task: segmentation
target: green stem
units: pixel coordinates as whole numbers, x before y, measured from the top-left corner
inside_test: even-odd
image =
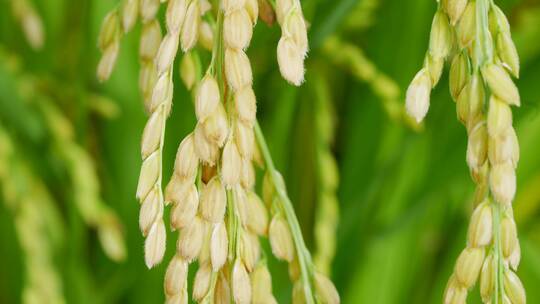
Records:
[[[210,73],[213,73],[217,81],[220,86],[220,91],[223,96],[224,87],[223,70],[223,58],[224,54],[223,49],[223,18],[223,13],[221,8],[218,13],[216,27],[216,36],[214,39],[214,43],[212,52],[212,56],[209,68]]]
[[[302,283],[307,304],[314,304],[313,294],[311,286],[310,276],[312,275],[313,267],[310,254],[304,242],[300,226],[291,201],[281,183],[277,182],[276,170],[264,136],[257,120],[254,125],[256,140],[261,150],[262,156],[267,169],[270,174],[270,179],[274,186],[280,202],[285,213],[289,226],[291,230],[297,253],[298,261],[300,266]]]
[[[474,54],[475,58],[474,67],[476,73],[486,64],[493,61],[493,50],[492,37],[490,32],[488,16],[490,8],[493,4],[493,0],[477,0],[476,5],[476,33],[475,50]],[[494,214],[493,221],[493,234],[495,265],[495,291],[492,300],[493,303],[497,304],[504,299],[504,286],[503,279],[504,265],[501,240],[501,219],[503,212],[500,202],[493,202],[493,209]]]
[[[477,0],[476,9],[476,33],[475,56],[475,67],[476,71],[486,63],[492,61],[493,57],[493,50],[492,46],[491,37],[489,30],[488,14],[490,5],[489,0]]]
[[[504,289],[503,277],[504,265],[502,249],[501,238],[500,232],[501,230],[500,222],[501,223],[502,212],[501,205],[496,202],[493,203],[494,209],[494,221],[493,226],[494,232],[494,246],[496,263],[495,284],[495,291],[494,296],[493,303],[498,304],[500,299],[502,300],[505,294]]]
[[[239,226],[235,208],[234,198],[234,194],[231,190],[227,190],[227,204],[228,224],[229,226],[227,230],[228,232],[229,245],[228,252],[228,260],[232,265],[237,256],[237,244],[238,240],[236,230],[237,232]]]
[[[315,151],[317,167],[317,201],[318,207],[315,214],[315,231],[326,231],[334,229],[329,227],[329,223],[337,222],[337,214],[328,211],[337,209],[337,201],[324,199],[325,194],[335,196],[335,190],[332,183],[327,183],[327,179],[325,179],[325,164],[324,157],[325,153],[331,154],[331,150],[330,146],[333,139],[333,134],[332,107],[328,84],[322,75],[316,75],[314,83],[315,105],[313,113],[316,129]],[[335,253],[335,239],[324,237],[325,233],[315,233],[315,243],[316,247],[315,256],[315,265],[319,271],[329,275],[331,266]],[[335,234],[334,230],[331,234]]]

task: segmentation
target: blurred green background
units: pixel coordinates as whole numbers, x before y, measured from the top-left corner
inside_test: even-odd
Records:
[[[309,247],[315,250],[314,226],[326,171],[317,154],[329,150],[338,163],[340,182],[337,194],[340,216],[335,238],[337,249],[331,273],[344,303],[440,303],[444,288],[457,256],[464,246],[474,187],[465,162],[466,132],[456,119],[455,106],[449,96],[446,74],[432,94],[431,108],[424,126],[413,126],[403,115],[404,90],[421,65],[427,45],[431,21],[436,8],[435,0],[303,0],[311,40],[305,84],[299,89],[288,85],[279,75],[275,52],[280,33],[279,27],[258,23],[248,52],[254,71],[254,86],[258,102],[258,116],[278,168],[282,171]],[[45,218],[55,227],[51,233],[39,229],[51,242],[52,262],[67,303],[163,303],[162,284],[165,264],[148,271],[143,262],[143,239],[138,229],[138,204],[134,196],[140,167],[139,141],[146,119],[138,89],[138,44],[140,25],[123,39],[116,69],[108,83],[98,84],[94,72],[100,56],[96,41],[103,17],[119,2],[112,0],[32,0],[45,25],[45,44],[38,52],[29,47],[8,0],[0,0],[0,127],[11,140],[15,156],[0,161],[4,180],[19,182],[29,176],[47,190],[33,195],[37,201],[48,201],[46,208],[35,204],[37,220]],[[540,2],[536,0],[496,1],[508,15],[522,63],[522,74],[517,82],[522,96],[522,106],[514,110],[514,120],[521,146],[521,159],[518,169],[518,192],[514,207],[522,249],[522,261],[518,273],[526,287],[529,303],[540,303],[540,151]],[[17,229],[21,212],[6,200],[6,185],[2,186],[0,208],[0,303],[20,303],[27,277],[24,247],[37,254],[41,246],[22,246]],[[176,72],[174,106],[167,126],[164,174],[169,177],[178,143],[196,124],[190,97]],[[94,199],[116,213],[126,240],[126,259],[115,263],[103,253],[95,227],[104,223],[83,205]],[[271,259],[275,294],[280,303],[291,302],[286,265]],[[166,260],[173,256],[175,235],[170,233]],[[479,303],[478,290],[471,291],[468,303]],[[67,127],[53,125],[58,122],[62,116]],[[71,128],[72,134],[62,135],[62,130]],[[44,241],[39,234],[29,233],[39,241]],[[33,191],[22,187],[22,196]],[[89,176],[77,170],[90,170]]]

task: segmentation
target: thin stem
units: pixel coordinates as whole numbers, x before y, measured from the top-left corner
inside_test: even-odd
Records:
[[[493,61],[493,47],[491,33],[490,33],[488,16],[490,8],[493,4],[493,0],[477,0],[476,7],[476,36],[474,56],[475,56],[474,69],[476,73],[486,64]],[[495,202],[492,203],[494,215],[493,220],[494,239],[493,250],[494,250],[495,264],[495,291],[492,300],[493,304],[497,304],[504,299],[504,290],[503,277],[504,265],[501,240],[501,219],[503,212],[500,202]]]
[[[223,13],[221,9],[218,12],[216,27],[216,36],[214,39],[214,43],[212,52],[212,56],[209,68],[210,73],[213,73],[220,87],[221,96],[223,95],[225,86],[223,77],[222,73],[223,73],[223,42]]]
[[[492,61],[493,57],[493,51],[491,39],[491,36],[489,32],[489,24],[488,20],[489,4],[490,6],[489,0],[477,0],[476,13],[476,34],[475,57],[475,67],[476,71],[486,63]]]
[[[237,232],[239,226],[235,206],[234,198],[234,194],[232,190],[227,190],[227,206],[228,224],[229,226],[227,230],[228,232],[229,245],[228,252],[228,259],[230,263],[233,263],[237,256],[237,244],[238,240],[236,230]]]
[[[503,295],[502,294],[502,286],[501,281],[502,273],[501,242],[501,236],[500,232],[501,222],[501,215],[499,203],[495,202],[493,204],[493,247],[495,259],[496,266],[495,271],[495,291],[493,294],[492,299],[493,303],[498,304],[500,298],[499,294]]]
[[[493,302],[496,304],[503,299],[505,294],[504,289],[503,277],[504,265],[502,249],[501,238],[501,223],[503,211],[501,207],[500,203],[495,202],[493,203],[494,209],[494,244],[495,256],[496,260],[495,287],[495,292]]]
[[[284,211],[290,228],[291,230],[297,253],[298,261],[300,266],[304,292],[307,304],[314,304],[313,294],[311,286],[310,276],[312,275],[313,267],[310,254],[304,242],[300,226],[295,214],[293,206],[283,186],[280,182],[276,182],[278,179],[275,174],[277,172],[273,163],[270,152],[258,121],[256,121],[254,127],[256,140],[260,148],[265,165],[270,174],[270,179],[276,190],[279,200]]]

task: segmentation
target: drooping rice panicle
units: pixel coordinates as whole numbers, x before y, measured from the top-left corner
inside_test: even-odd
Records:
[[[39,101],[39,105],[44,116],[44,120],[50,132],[56,153],[65,160],[67,170],[72,181],[73,193],[73,199],[83,219],[87,225],[96,229],[103,249],[109,258],[116,261],[121,261],[125,259],[126,255],[126,251],[124,237],[121,230],[120,222],[115,212],[104,203],[100,195],[100,187],[98,177],[91,156],[81,146],[77,144],[73,138],[73,129],[71,124],[53,103],[48,100],[44,99]]]
[[[77,142],[73,124],[61,110],[51,97],[52,93],[47,90],[43,90],[43,80],[37,75],[30,73],[17,64],[5,66],[10,76],[24,85],[16,88],[15,95],[23,99],[39,117],[41,129],[50,137],[49,146],[51,153],[59,158],[59,169],[69,177],[70,182],[65,188],[66,194],[76,207],[77,211],[86,225],[91,228],[97,230],[98,237],[105,254],[111,259],[118,262],[124,260],[126,256],[125,242],[121,222],[113,209],[108,206],[103,200],[101,193],[99,180],[97,174],[97,169],[92,156],[87,149]],[[90,105],[97,103],[94,107],[103,115],[112,115],[115,111],[114,105],[107,104],[111,101],[101,96],[93,95],[90,99]],[[0,49],[0,57],[8,62],[18,60],[17,54],[11,54]],[[49,79],[51,87],[56,87],[56,83]],[[43,191],[48,191],[44,185]]]
[[[158,25],[143,25],[143,38],[141,42],[141,58],[142,68],[140,84],[150,118],[143,134],[143,164],[137,195],[142,202],[140,224],[143,234],[148,234],[146,242],[146,262],[150,268],[163,258],[165,232],[162,218],[164,206],[171,204],[171,228],[179,232],[175,254],[169,263],[165,276],[164,287],[167,303],[187,303],[189,298],[201,303],[229,303],[231,299],[236,303],[276,303],[271,291],[270,277],[258,238],[269,235],[273,253],[290,264],[291,269],[298,267],[297,274],[291,273],[295,285],[294,298],[303,297],[306,303],[339,303],[339,297],[332,283],[324,276],[314,270],[310,255],[305,246],[291,203],[283,193],[284,185],[280,184],[275,193],[275,202],[267,206],[255,192],[256,176],[254,163],[263,164],[259,151],[261,144],[265,145],[263,135],[256,136],[256,98],[252,86],[253,79],[250,61],[246,53],[259,13],[259,6],[257,0],[222,0],[214,10],[209,2],[202,0],[169,0],[165,16],[166,33],[162,40]],[[185,53],[180,63],[180,76],[187,88],[193,91],[195,114],[197,121],[193,131],[182,140],[178,148],[173,174],[165,190],[165,195],[161,195],[161,155],[163,147],[164,122],[171,109],[172,97],[172,69],[179,47]],[[282,22],[281,62],[288,60],[295,64],[293,73],[288,72],[289,81],[299,85],[303,80],[304,69],[303,62],[307,49],[306,27],[298,2],[281,2],[281,8],[286,16]],[[203,49],[212,51],[211,61],[204,75],[200,75],[199,52]],[[198,265],[193,284],[192,294],[188,295],[188,269],[195,261]],[[153,0],[141,0],[142,21],[153,19],[144,16],[144,3],[151,4]],[[155,226],[159,236],[150,237]],[[272,164],[266,172],[276,172]],[[271,163],[268,153],[264,165]],[[196,48],[198,42],[202,49]]]
[[[423,119],[429,106],[430,89],[436,84],[442,71],[444,60],[451,57],[450,78],[450,94],[456,102],[458,119],[464,124],[468,132],[467,163],[476,186],[474,201],[475,207],[468,230],[467,247],[459,256],[444,295],[444,303],[465,303],[468,293],[480,276],[480,292],[484,303],[526,303],[525,291],[515,272],[519,264],[520,252],[516,224],[513,218],[512,204],[516,189],[515,171],[519,157],[519,147],[515,131],[512,126],[511,106],[520,106],[519,92],[509,75],[519,76],[519,59],[511,37],[509,24],[502,10],[489,0],[446,0],[441,3],[433,21],[430,39],[430,46],[423,69],[419,72],[411,84],[407,93],[407,111],[419,121]]]
[[[50,194],[42,181],[34,175],[30,168],[18,154],[11,137],[1,125],[0,128],[0,184],[6,209],[10,211],[13,215],[17,237],[19,241],[24,261],[24,285],[22,293],[22,303],[66,303],[63,293],[63,286],[59,270],[55,264],[56,253],[61,245],[63,230],[59,212],[53,202]]]
[[[337,162],[333,154],[332,149],[335,128],[334,111],[328,85],[324,77],[320,76],[315,80],[314,89],[316,98],[314,116],[316,131],[318,137],[315,143],[315,148],[317,167],[317,186],[318,190],[317,197],[317,210],[314,231],[316,243],[316,251],[314,257],[314,263],[321,272],[327,275],[331,274],[331,266],[335,255],[336,247],[336,243],[335,236],[339,219],[339,204],[337,194],[337,190],[339,182],[339,174],[337,166]]]
[[[164,209],[162,184],[162,154],[166,120],[172,105],[172,62],[175,58],[179,32],[178,28],[173,28],[166,42],[161,40],[161,28],[156,18],[160,5],[160,0],[124,0],[120,6],[112,10],[104,19],[98,41],[98,45],[103,54],[97,69],[97,76],[100,81],[105,81],[110,77],[116,62],[122,36],[131,30],[135,24],[139,15],[143,25],[139,53],[141,64],[141,70],[139,80],[139,85],[146,109],[150,116],[143,133],[141,147],[141,154],[143,161],[136,196],[141,203],[141,209],[139,222],[141,231],[145,237],[145,257],[146,265],[150,268],[162,261],[165,250],[165,241],[166,235],[165,226],[162,218]]]
[[[165,226],[163,222],[163,210],[165,205],[162,187],[162,158],[166,120],[172,107],[173,91],[173,84],[172,79],[173,65],[180,41],[184,49],[184,29],[190,27],[192,23],[197,22],[199,15],[198,2],[194,1],[188,6],[185,1],[170,1],[167,6],[166,21],[166,34],[160,42],[158,31],[159,25],[155,18],[160,4],[157,0],[141,1],[141,19],[151,28],[150,39],[154,43],[147,51],[142,52],[147,45],[141,45],[140,54],[143,61],[150,61],[153,52],[156,58],[153,63],[147,64],[150,76],[146,83],[141,83],[146,110],[151,115],[144,130],[141,147],[143,162],[137,195],[142,202],[140,218],[140,228],[144,235],[148,234],[145,243],[145,260],[149,268],[162,261],[165,249]],[[145,72],[142,66],[141,79]],[[190,36],[190,41],[197,41]],[[152,77],[155,71],[155,82]],[[159,43],[159,48],[155,48]],[[153,85],[152,89],[148,89]]]
[[[315,303],[319,301],[323,303],[340,303],[340,297],[332,282],[324,275],[316,271],[309,252],[303,240],[302,233],[291,202],[287,194],[284,181],[280,173],[276,170],[260,127],[256,123],[255,128],[256,138],[266,170],[265,178],[263,182],[263,199],[271,210],[272,218],[269,228],[269,239],[273,254],[279,259],[289,261],[289,276],[294,283],[293,292],[293,303]]]

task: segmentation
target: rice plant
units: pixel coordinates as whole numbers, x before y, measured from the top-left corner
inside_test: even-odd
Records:
[[[525,0],[336,1],[266,0],[4,0],[0,12],[0,254],[4,261],[0,277],[0,303],[513,303],[540,302],[539,230],[540,192],[538,89],[540,50],[540,2]]]
[[[516,133],[512,126],[512,114],[510,106],[521,106],[520,95],[510,76],[519,77],[519,60],[516,49],[511,37],[509,23],[501,9],[492,1],[446,1],[440,4],[432,23],[429,48],[423,68],[417,73],[407,91],[407,112],[420,122],[428,111],[430,90],[439,82],[444,62],[448,57],[453,56],[449,78],[451,95],[456,102],[458,119],[466,126],[469,138],[466,159],[473,179],[477,186],[473,202],[475,206],[468,232],[467,247],[460,255],[445,292],[444,303],[465,303],[469,289],[473,288],[480,275],[480,292],[484,303],[526,303],[525,289],[515,272],[522,258],[512,206],[516,191],[516,169],[519,158],[519,148]],[[489,89],[489,103],[486,99],[486,89]]]
[[[170,224],[173,230],[179,230],[175,255],[170,262],[165,275],[164,287],[167,303],[185,303],[189,298],[202,303],[226,303],[232,299],[236,303],[275,302],[268,280],[250,280],[250,274],[258,267],[265,267],[266,261],[262,258],[259,237],[267,235],[274,255],[290,264],[292,280],[295,286],[293,290],[293,301],[339,303],[339,297],[332,283],[324,275],[317,273],[303,239],[297,219],[280,174],[276,171],[265,140],[256,120],[256,98],[253,89],[253,77],[249,59],[246,54],[258,16],[258,3],[254,1],[224,1],[215,3],[216,7],[200,1],[170,0],[165,15],[166,33],[160,43],[159,37],[145,38],[155,43],[155,82],[145,106],[150,115],[142,137],[141,152],[143,160],[136,196],[142,204],[139,221],[141,230],[145,238],[145,264],[151,268],[162,261],[166,245],[166,236],[163,212],[165,205],[172,205]],[[209,46],[211,58],[206,71],[200,75],[190,75],[195,69],[183,69],[183,79],[196,79],[187,85],[194,88],[194,105],[197,122],[193,131],[182,140],[176,156],[173,173],[163,194],[162,156],[166,118],[171,111],[173,95],[173,63],[179,48],[193,56],[200,57],[199,50],[194,49],[200,37],[202,47]],[[308,50],[307,32],[299,1],[276,1],[275,10],[277,19],[282,28],[282,34],[277,47],[277,57],[281,74],[291,84],[300,85],[304,78],[304,59]],[[136,10],[126,1],[119,13],[115,10],[108,15],[103,24],[99,40],[104,53],[98,68],[98,78],[103,80],[109,77],[117,55],[108,55],[118,50],[118,36],[124,23],[120,23],[119,14],[130,20],[135,19]],[[140,6],[142,21],[154,19],[159,1],[142,1]],[[265,171],[264,204],[254,190],[257,182],[254,161]],[[192,295],[188,296],[188,268],[193,261],[198,261],[198,269],[194,279]],[[204,38],[205,30],[203,19],[208,20],[208,39]]]

